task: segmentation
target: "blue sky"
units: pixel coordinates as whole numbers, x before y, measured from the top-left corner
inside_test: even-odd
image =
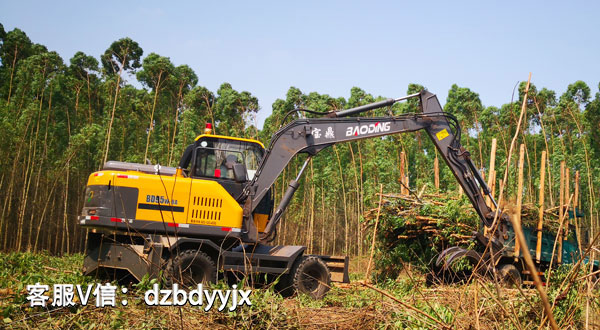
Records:
[[[409,83],[420,83],[439,96],[443,103],[453,82],[478,92],[484,104],[497,106],[510,101],[514,84],[532,72],[532,81],[538,88],[547,87],[561,93],[575,80],[584,80],[596,93],[600,79],[600,42],[598,42],[600,3],[593,1],[543,1],[526,3],[519,1],[431,1],[427,2],[375,1],[214,1],[210,2],[124,1],[1,1],[0,5],[0,21],[7,31],[19,26],[34,41],[58,52],[66,62],[79,50],[97,57],[115,40],[127,36],[137,41],[144,50],[144,55],[154,52],[170,58],[175,65],[189,64],[199,77],[199,84],[215,91],[222,82],[230,82],[236,90],[247,90],[259,98],[261,109],[258,117],[259,125],[270,114],[272,103],[278,98],[284,98],[289,86],[295,86],[307,93],[312,91],[348,98],[351,87],[357,86],[377,96],[395,97],[404,96]]]

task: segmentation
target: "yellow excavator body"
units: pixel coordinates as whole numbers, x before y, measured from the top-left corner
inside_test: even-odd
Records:
[[[226,173],[228,169],[218,168],[221,162],[225,163],[225,158],[231,154],[239,155],[239,159],[245,161],[248,156],[242,152],[246,148],[263,151],[264,147],[259,141],[211,134],[202,134],[195,139],[194,146],[204,151],[208,150],[212,154],[203,158],[200,151],[194,152],[203,168],[190,169],[184,173],[184,169],[130,163],[108,162],[102,170],[92,173],[88,179],[82,224],[87,226],[105,228],[115,223],[119,230],[127,229],[143,232],[160,232],[161,228],[169,229],[178,228],[192,234],[210,234],[227,235],[231,232],[239,233],[242,227],[243,215],[242,207],[226,187],[243,186]],[[270,214],[255,213],[253,217],[255,225],[259,232],[263,232]],[[212,169],[206,169],[207,161],[213,161]],[[229,150],[227,146],[234,146],[235,152]]]

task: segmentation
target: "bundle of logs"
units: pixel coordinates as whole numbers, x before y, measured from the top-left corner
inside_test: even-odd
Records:
[[[473,232],[479,230],[480,222],[472,206],[466,197],[451,196],[438,194],[425,194],[420,197],[412,195],[394,194],[383,194],[380,213],[381,233],[394,240],[414,239],[424,235],[438,244],[450,243],[455,245],[468,244]],[[523,204],[521,208],[521,222],[523,227],[536,228],[539,217],[539,207],[532,204]],[[555,207],[544,210],[544,229],[555,233],[559,225],[559,207]],[[365,219],[373,224],[379,208],[372,208],[365,213]],[[500,208],[509,208],[513,202],[509,201]],[[386,226],[385,223],[393,227]]]
[[[454,194],[421,194],[382,194],[381,206],[368,210],[364,216],[368,223],[374,224],[378,221],[378,229],[376,233],[377,254],[374,259],[378,275],[396,277],[403,264],[407,262],[427,269],[430,264],[439,252],[451,246],[471,247],[473,234],[480,229],[481,222],[478,216],[466,195]],[[521,223],[523,227],[536,228],[539,217],[539,207],[532,204],[522,204],[521,209]],[[558,207],[544,210],[544,229],[555,232],[559,225]],[[511,201],[503,204],[502,209],[511,207]]]
[[[478,230],[478,218],[472,207],[466,198],[452,197],[435,194],[425,194],[420,197],[400,194],[383,194],[380,215],[380,229],[378,235],[383,237],[386,244],[392,244],[398,240],[407,240],[421,238],[427,238],[438,245],[455,244],[453,245],[468,244],[473,232]],[[365,220],[374,223],[378,212],[378,208],[373,208],[365,213]]]
[[[373,256],[375,280],[383,280],[398,277],[405,264],[410,264],[426,271],[439,252],[448,247],[458,245],[469,246],[473,232],[478,230],[479,218],[466,197],[432,194],[407,195],[403,194],[381,194],[381,206],[370,210],[364,213],[367,222],[377,227],[375,243],[376,248]]]

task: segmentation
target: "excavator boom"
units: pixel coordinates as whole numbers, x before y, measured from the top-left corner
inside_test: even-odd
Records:
[[[460,145],[460,126],[454,116],[443,111],[436,96],[428,91],[423,92],[396,99],[389,99],[371,104],[341,111],[328,113],[322,118],[308,118],[295,120],[275,133],[255,176],[245,189],[242,198],[247,198],[244,208],[245,224],[249,234],[249,239],[253,241],[251,214],[258,204],[293,157],[300,153],[305,153],[312,157],[325,148],[340,142],[347,142],[395,134],[425,130],[468,197],[485,226],[491,226],[496,213],[485,203],[484,193],[494,200],[485,182],[472,161],[468,152]],[[351,117],[370,110],[390,106],[395,103],[410,98],[419,98],[421,112],[383,117]],[[285,210],[298,186],[297,180],[293,180],[264,232],[263,237],[267,237],[275,227]]]

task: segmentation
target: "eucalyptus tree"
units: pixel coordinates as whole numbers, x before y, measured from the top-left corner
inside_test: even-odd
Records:
[[[559,98],[557,106],[554,109],[551,119],[556,126],[558,135],[562,142],[564,154],[572,154],[576,146],[576,134],[581,134],[581,127],[578,127],[583,118],[582,112],[589,101],[590,95],[590,89],[584,81],[576,81],[575,83],[569,84],[567,89]]]
[[[556,93],[553,91],[546,88],[543,88],[533,96],[534,107],[533,112],[530,116],[532,126],[543,126],[544,115],[547,110],[552,110],[557,104]]]
[[[584,108],[589,101],[591,96],[591,90],[587,84],[583,81],[579,80],[571,84],[569,84],[566,91],[561,98],[566,98],[571,100],[581,107],[582,105]]]
[[[144,156],[144,162],[147,157],[151,134],[155,127],[155,123],[154,116],[160,91],[164,89],[168,82],[172,79],[175,72],[175,69],[169,58],[160,56],[155,53],[150,53],[143,61],[142,69],[137,74],[137,79],[143,84],[154,91],[154,95],[147,134],[147,138]]]
[[[76,80],[75,87],[76,97],[75,106],[75,110],[78,110],[80,92],[84,85],[84,83],[87,88],[88,114],[87,118],[89,124],[92,122],[92,112],[91,89],[91,84],[97,80],[97,76],[96,74],[99,70],[99,62],[93,57],[79,51],[70,59],[70,69],[72,77]]]
[[[561,112],[563,120],[561,126],[570,144],[570,151],[566,157],[568,168],[581,168],[582,180],[582,184],[588,187],[587,195],[582,193],[583,198],[587,199],[591,232],[596,234],[598,225],[597,202],[597,194],[594,187],[596,183],[594,178],[597,174],[597,167],[592,162],[592,156],[588,150],[588,143],[585,142],[589,135],[585,133],[584,121],[588,117],[586,113],[589,107],[591,95],[591,90],[585,82],[581,81],[577,81],[569,85],[564,94],[560,97],[558,107]],[[591,132],[595,131],[592,127]]]
[[[473,128],[478,120],[478,115],[482,110],[483,107],[478,94],[465,87],[460,87],[454,83],[450,89],[447,96],[444,111],[454,114],[459,120],[464,128],[468,129]]]
[[[465,87],[460,87],[455,84],[454,83],[448,93],[444,107],[444,111],[451,113],[456,116],[463,130],[464,134],[462,135],[467,141],[467,149],[472,136],[473,135],[476,137],[478,146],[479,162],[481,166],[483,162],[482,153],[483,147],[480,134],[481,128],[479,118],[484,107],[483,106],[478,94]]]
[[[217,134],[219,133],[215,126],[216,120],[214,112],[214,105],[216,101],[216,97],[213,92],[202,86],[196,86],[185,95],[183,100],[181,117],[182,127],[177,134],[178,134],[178,147],[175,149],[182,150],[187,144],[191,143],[197,135],[201,133],[204,128],[204,124],[208,122],[212,123],[214,133]]]
[[[116,80],[115,89],[111,114],[106,136],[105,151],[103,159],[103,163],[107,161],[110,144],[111,135],[111,131],[118,99],[122,74],[127,71],[132,72],[141,67],[140,60],[143,54],[143,50],[138,44],[138,43],[129,38],[123,38],[113,42],[100,58],[105,72],[110,79],[116,75]]]
[[[585,115],[586,120],[589,128],[585,131],[588,131],[590,135],[589,142],[591,147],[595,154],[595,159],[600,159],[600,83],[598,86],[598,91],[595,95],[595,98],[586,106]]]
[[[182,110],[183,112],[183,103],[184,97],[191,89],[195,87],[198,82],[198,78],[194,71],[188,65],[180,65],[174,69],[174,82],[176,87],[177,93],[175,105],[175,112],[174,125],[171,144],[169,150],[168,165],[170,166],[175,148],[175,142],[177,134],[177,128],[179,120],[179,115]]]
[[[16,89],[32,102],[27,105],[25,110],[18,114],[17,121],[27,122],[24,134],[14,159],[12,175],[19,178],[10,181],[11,189],[16,180],[21,179],[21,191],[18,204],[15,246],[18,250],[22,245],[24,229],[26,225],[25,218],[28,212],[32,215],[33,209],[27,206],[36,203],[41,179],[43,174],[42,170],[48,160],[48,144],[49,132],[54,126],[50,124],[52,109],[52,98],[58,84],[57,79],[64,71],[64,64],[57,52],[49,52],[27,57],[18,68]],[[23,164],[17,168],[23,168],[25,172],[17,176],[16,167],[22,152],[24,153]],[[33,190],[33,197],[29,194]],[[24,239],[30,239],[30,235]]]
[[[240,93],[233,89],[229,83],[223,83],[217,91],[217,97],[214,106],[214,110],[216,122],[216,127],[221,134],[236,136],[242,136],[245,131],[247,120],[251,115],[257,113],[259,109],[258,103],[258,99],[245,91]]]
[[[10,65],[10,73],[8,78],[9,82],[7,94],[7,104],[9,104],[11,99],[13,84],[13,79],[19,63],[19,61],[31,55],[33,49],[33,45],[30,39],[22,30],[17,28],[7,33],[2,39],[2,45],[0,49],[0,58],[4,66],[6,65]],[[1,29],[4,33],[4,28]],[[6,79],[4,76],[2,80]]]

